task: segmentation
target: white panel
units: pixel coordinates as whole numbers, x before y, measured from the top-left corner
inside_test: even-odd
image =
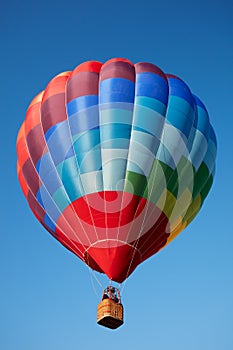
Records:
[[[197,170],[202,162],[206,153],[208,145],[205,136],[198,130],[196,130],[195,139],[194,137],[192,148],[188,159],[189,159],[195,168]]]

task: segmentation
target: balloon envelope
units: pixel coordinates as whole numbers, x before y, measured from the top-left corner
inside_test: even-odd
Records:
[[[175,76],[166,74],[156,66],[150,63],[133,63],[125,59],[112,59],[104,64],[93,61],[83,63],[71,72],[65,72],[52,79],[44,91],[34,98],[27,110],[26,118],[19,132],[17,142],[18,164],[17,162],[18,177],[24,194],[33,213],[45,228],[59,241],[93,269],[106,274],[109,278],[118,282],[124,281],[138,265],[171,242],[193,219],[200,209],[212,185],[215,166],[216,148],[216,138],[205,107],[182,80]]]

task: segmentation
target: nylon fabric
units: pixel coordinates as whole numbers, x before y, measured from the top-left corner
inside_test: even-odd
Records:
[[[183,231],[196,216],[200,210],[213,182],[217,147],[216,137],[205,106],[197,96],[193,95],[186,83],[176,76],[164,73],[160,68],[150,63],[142,62],[134,64],[126,59],[116,58],[103,63],[92,61],[82,63],[71,72],[64,72],[55,77],[42,92],[35,97],[28,108],[25,121],[19,131],[17,142],[18,161],[17,166],[18,177],[24,194],[32,211],[42,225],[61,243],[92,268],[107,275],[111,279],[121,283],[133,272],[138,265],[170,243],[179,233]]]

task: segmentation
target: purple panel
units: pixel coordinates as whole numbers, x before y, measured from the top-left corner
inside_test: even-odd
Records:
[[[165,73],[159,68],[156,66],[150,63],[142,62],[135,64],[136,73],[139,74],[137,73],[149,72],[154,73],[160,76],[166,80],[167,80],[166,77]]]
[[[65,93],[60,93],[49,97],[49,98],[42,103],[41,108],[41,121],[44,132],[45,134],[49,128],[54,125],[58,123],[67,119],[65,104]]]
[[[43,131],[41,125],[38,125],[32,129],[28,134],[26,138],[26,140],[28,147],[30,155],[34,164],[35,165],[42,156],[44,154],[48,152],[44,137]]]
[[[45,212],[44,210],[38,202],[34,196],[31,192],[32,191],[29,191],[27,199],[30,207],[37,215],[37,219],[38,218],[43,222],[44,220]]]
[[[99,75],[98,73],[92,72],[81,72],[73,76],[68,80],[67,85],[66,92],[67,90],[67,103],[68,103],[72,100],[78,97],[88,95],[98,95]]]
[[[38,175],[32,162],[31,159],[28,159],[24,164],[22,170],[24,177],[28,186],[31,190],[34,195],[36,196],[37,193],[40,186],[40,181]]]
[[[111,78],[124,78],[129,80],[133,82],[135,82],[135,70],[134,66],[126,62],[118,61],[114,61],[116,62],[109,63],[105,65],[103,65],[100,73],[101,81]]]

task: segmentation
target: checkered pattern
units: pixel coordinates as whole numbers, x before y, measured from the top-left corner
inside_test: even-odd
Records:
[[[48,85],[44,91],[34,98],[27,111],[26,118],[19,132],[17,142],[18,161],[17,165],[19,181],[25,196],[33,213],[45,228],[65,246],[95,270],[106,273],[110,279],[120,282],[124,281],[138,264],[157,252],[179,234],[193,219],[200,209],[212,185],[215,166],[216,148],[216,138],[205,107],[182,80],[177,77],[163,73],[159,68],[150,63],[133,63],[125,59],[112,59],[104,64],[93,61],[83,63],[71,72],[65,72],[55,77]]]

